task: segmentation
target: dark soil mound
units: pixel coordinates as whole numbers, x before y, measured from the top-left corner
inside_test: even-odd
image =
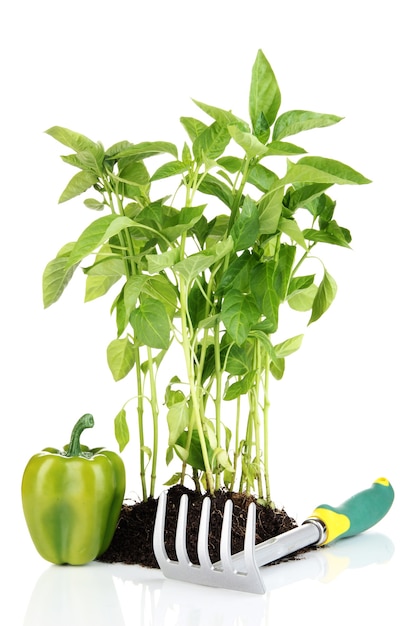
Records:
[[[272,509],[256,502],[255,498],[246,494],[224,491],[218,491],[212,496],[210,529],[209,530],[209,552],[212,562],[220,561],[220,540],[225,499],[233,499],[232,538],[232,554],[243,550],[248,506],[252,502],[256,503],[257,510],[256,543],[259,543],[291,529],[297,526],[296,522],[282,510]],[[124,503],[118,525],[111,544],[106,552],[99,557],[99,561],[111,563],[120,562],[128,564],[137,564],[152,568],[159,568],[153,550],[153,533],[158,500],[150,498],[145,502]],[[190,560],[197,565],[197,542],[201,508],[204,495],[178,485],[169,489],[168,493],[165,532],[165,542],[168,557],[175,560],[175,537],[180,498],[185,492],[188,496],[187,549]],[[301,549],[297,554],[306,551]]]

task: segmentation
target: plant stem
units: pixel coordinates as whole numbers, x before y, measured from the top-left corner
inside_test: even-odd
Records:
[[[214,343],[215,365],[216,390],[215,403],[216,433],[216,444],[217,448],[221,448],[221,412],[222,390],[222,374],[220,354],[220,340],[219,323],[216,322],[214,330]],[[220,489],[220,472],[216,472],[216,489]]]
[[[150,490],[149,496],[153,498],[155,491],[156,476],[158,449],[158,421],[159,411],[157,399],[157,392],[152,351],[148,345],[147,349],[148,359],[148,367],[150,380],[151,400],[151,405],[153,424],[153,440],[152,463]]]
[[[144,414],[143,391],[143,387],[141,367],[139,346],[135,351],[135,366],[136,374],[137,396],[137,409],[138,421],[139,443],[140,473],[140,477],[142,489],[142,493],[143,501],[148,500],[146,480],[146,471],[144,445]],[[138,341],[135,334],[135,345],[138,346]]]
[[[270,362],[268,356],[265,355],[264,384],[263,422],[264,434],[264,474],[266,494],[266,498],[268,505],[271,501],[270,477],[269,470],[269,413],[270,405],[269,390],[270,368]]]
[[[234,483],[236,479],[239,454],[239,438],[240,426],[241,404],[241,398],[239,395],[236,401],[236,406],[235,429],[235,448],[233,460],[233,466],[234,470],[233,475],[233,480],[231,485],[230,490],[233,491]]]
[[[246,492],[250,494],[251,488],[251,478],[250,474],[252,446],[253,444],[253,424],[251,411],[251,407],[249,407],[248,419],[247,422],[245,439],[244,448],[242,455],[242,473],[239,490],[243,492],[243,486],[246,482]],[[250,401],[250,391],[248,396]]]
[[[263,498],[263,493],[262,474],[260,470],[261,458],[261,436],[259,410],[259,401],[261,377],[261,357],[260,359],[261,349],[260,342],[256,340],[255,342],[254,361],[255,381],[255,385],[250,391],[250,397],[251,413],[254,425],[255,441],[255,453],[256,475],[258,486],[258,494],[260,498]]]

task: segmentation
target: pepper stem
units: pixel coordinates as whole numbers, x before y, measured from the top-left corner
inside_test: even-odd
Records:
[[[80,438],[81,434],[86,428],[90,428],[94,426],[94,420],[92,415],[87,413],[82,416],[76,423],[72,431],[71,436],[70,442],[67,449],[66,456],[72,457],[75,456],[80,456],[81,452]]]

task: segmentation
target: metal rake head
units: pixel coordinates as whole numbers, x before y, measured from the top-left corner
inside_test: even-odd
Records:
[[[165,490],[159,497],[153,539],[153,546],[156,559],[163,574],[168,578],[209,586],[261,594],[265,592],[265,587],[255,557],[256,504],[251,503],[248,509],[248,514],[243,552],[238,555],[232,556],[231,551],[231,533],[233,504],[231,500],[227,500],[225,504],[220,543],[220,554],[221,560],[213,564],[209,556],[208,541],[211,502],[209,497],[204,498],[202,506],[197,545],[198,565],[192,563],[188,555],[186,545],[188,502],[188,497],[185,493],[181,498],[176,531],[175,546],[177,557],[176,561],[169,558],[166,551],[164,538],[167,495]]]

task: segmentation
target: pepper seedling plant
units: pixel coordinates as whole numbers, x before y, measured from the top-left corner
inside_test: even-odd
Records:
[[[178,467],[166,484],[183,483],[188,474],[196,486],[212,492],[221,487],[256,493],[260,500],[271,503],[269,464],[269,418],[272,384],[283,377],[286,358],[301,347],[302,335],[280,337],[280,313],[282,306],[306,318],[307,325],[320,320],[336,296],[336,282],[316,253],[322,244],[349,248],[351,233],[334,219],[336,203],[327,193],[333,185],[365,184],[371,181],[347,165],[331,158],[307,155],[305,149],[287,139],[307,130],[335,125],[342,117],[303,110],[281,111],[281,94],[276,77],[264,53],[259,49],[252,70],[249,93],[249,118],[247,122],[228,110],[194,100],[199,117],[181,117],[186,139],[180,147],[168,141],[120,142],[108,148],[70,129],[54,126],[45,132],[72,150],[61,159],[78,169],[58,200],[62,203],[89,192],[83,203],[88,209],[104,212],[83,231],[77,241],[66,244],[44,270],[43,289],[45,308],[58,300],[81,262],[86,276],[86,302],[113,292],[111,310],[117,330],[107,349],[108,364],[116,382],[133,373],[135,382],[135,404],[138,423],[142,496],[144,500],[155,493],[158,453],[164,452],[167,465],[177,459]],[[115,433],[121,452],[129,441],[128,400],[115,417]],[[158,374],[166,356],[174,351],[178,370],[163,391],[158,387]],[[158,440],[162,406],[168,425],[168,442]]]

